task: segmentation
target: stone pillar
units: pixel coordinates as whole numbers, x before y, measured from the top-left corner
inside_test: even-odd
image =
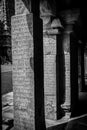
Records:
[[[78,42],[79,50],[79,81],[80,79],[79,86],[79,91],[83,91],[84,93],[85,89],[85,61],[84,56],[85,52],[84,43],[83,42],[79,40]]]
[[[70,35],[70,77],[71,91],[71,117],[76,116],[77,116],[78,112],[78,93],[79,95],[78,87],[78,43],[75,35],[73,31]]]
[[[85,51],[84,54],[85,52],[84,57],[84,67],[85,71],[84,74],[85,86],[85,90],[87,93],[87,43],[86,43],[85,47]]]
[[[56,87],[57,91],[57,119],[58,119],[65,115],[65,114],[62,108],[61,109],[61,104],[63,104],[65,100],[65,69],[64,56],[63,41],[63,34],[61,31],[59,35],[58,33],[57,40],[57,49],[56,64],[56,74],[57,88]]]
[[[65,111],[69,112],[70,110],[70,100],[71,102],[70,95],[70,33],[68,29],[67,31],[66,27],[64,32],[63,36],[64,34],[63,39],[63,43],[64,53],[65,67],[65,101],[62,105],[62,108],[66,110]]]
[[[68,40],[69,44],[68,42],[68,48],[65,47],[67,46],[65,45],[64,49],[65,51],[65,72],[66,80],[65,95],[65,103],[63,104],[63,108],[71,111],[71,116],[75,116],[76,115],[78,110],[77,111],[78,97],[78,92],[79,94],[78,87],[78,39],[76,38],[75,31],[74,33],[72,28],[73,28],[74,21],[71,21],[73,22],[67,24],[65,34],[66,32],[66,34],[69,39],[68,38],[69,42]],[[66,51],[68,49],[68,54]],[[65,44],[67,43],[63,43]]]
[[[85,49],[84,48],[84,44],[82,42],[81,47],[81,80],[82,86],[81,91],[83,91],[84,93],[85,89],[85,66],[84,61],[85,63],[84,58],[84,53]]]
[[[56,35],[54,34],[55,35],[47,34],[49,35],[45,34],[44,35],[43,39],[44,43],[44,87],[45,93],[44,91],[45,99],[45,118],[47,119],[51,119],[55,120],[57,119],[56,114],[57,116],[56,105]],[[53,29],[52,31],[54,31]]]
[[[30,13],[29,8],[29,6],[27,0],[15,0],[15,15],[22,14],[29,14]],[[27,8],[26,6],[27,4]],[[25,2],[24,3],[24,1],[25,1]]]
[[[59,70],[57,66],[58,65],[57,56],[56,57],[57,53],[57,46],[58,42],[60,43],[60,42],[59,40],[57,43],[57,35],[59,35],[59,31],[57,27],[58,26],[60,26],[60,21],[58,19],[54,19],[51,24],[50,18],[51,20],[51,16],[47,15],[42,17],[43,19],[43,23],[44,23],[44,19],[49,22],[46,22],[46,24],[44,24],[43,29],[44,35],[43,34],[44,46],[44,84],[45,94],[44,92],[45,96],[45,115],[46,119],[51,119],[56,120],[61,117],[60,116],[58,113],[60,113],[60,107],[59,109],[57,102],[58,104],[58,99],[59,93],[57,93],[57,91],[59,87],[57,84],[57,81],[59,77],[57,77],[57,74],[59,74]]]
[[[11,20],[12,28],[12,49],[13,69],[13,91],[14,111],[14,130],[41,130],[41,129],[45,130],[45,126],[44,109],[44,90],[43,85],[44,87],[43,72],[43,50],[42,27],[42,20],[36,17],[32,14],[26,15],[27,14],[22,14],[20,15],[16,15],[12,17],[12,22]]]
[[[1,121],[0,129],[2,130],[2,92],[0,87],[0,116],[1,114],[0,123]],[[1,79],[1,56],[0,58],[0,81]],[[0,82],[1,88],[2,86]]]
[[[78,41],[78,83],[79,87],[78,85],[79,89],[79,93],[82,89],[82,84],[81,71],[81,51],[82,43],[79,39]]]

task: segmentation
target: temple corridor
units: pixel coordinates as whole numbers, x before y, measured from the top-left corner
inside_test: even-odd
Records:
[[[86,18],[87,16],[85,7],[83,10],[80,6],[74,6],[74,1],[70,0],[70,2],[62,0],[62,2],[57,3],[57,0],[40,0],[36,1],[32,0],[13,0],[13,4],[10,0],[1,0],[0,3],[0,57],[1,63],[0,67],[1,89],[1,113],[2,117],[0,121],[1,122],[1,126],[0,130],[87,130],[87,38],[86,34],[87,30]]]

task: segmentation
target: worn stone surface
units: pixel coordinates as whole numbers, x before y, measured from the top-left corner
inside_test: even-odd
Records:
[[[3,0],[1,0],[0,3],[0,21],[3,21]]]
[[[70,86],[70,38],[69,33],[65,32],[64,35],[63,43],[64,51],[65,65],[65,101],[63,105],[64,108],[66,109],[70,109],[71,93]]]
[[[26,104],[21,103],[22,102],[24,101],[25,103],[29,104],[29,101],[23,99],[27,96],[29,99],[33,98],[32,97],[32,94],[29,89],[28,87],[29,85],[32,86],[33,84],[33,67],[32,63],[33,59],[33,48],[32,29],[32,20],[30,20],[28,21],[29,27],[27,25],[26,16],[24,15],[19,15],[17,16],[12,18],[12,32],[13,38],[12,36],[13,45],[12,43],[13,51],[12,49],[13,57],[13,76],[14,80],[13,80],[15,100],[17,100],[16,106],[16,110],[17,109],[22,106],[24,108],[28,107],[27,106]],[[45,36],[43,40],[44,42],[44,77],[45,101],[45,112],[46,118],[52,119],[56,119],[56,61],[56,38],[55,36],[49,37]],[[30,92],[30,96],[28,97],[28,95]],[[32,111],[35,108],[31,108]],[[17,114],[18,116],[18,112],[17,110]],[[19,104],[18,102],[20,102],[20,105]],[[26,112],[25,115],[27,115]],[[26,90],[25,88],[26,85]],[[31,17],[30,19],[32,19]],[[29,81],[28,79],[29,77]],[[20,97],[22,98],[19,98]],[[32,107],[32,104],[31,105]]]
[[[87,88],[87,56],[86,54],[84,60],[85,58],[85,80],[86,90]]]
[[[44,86],[45,94],[44,92],[45,96],[45,115],[46,119],[54,119],[55,121],[56,117],[56,38],[55,34],[54,36],[49,36],[51,35],[47,36],[45,35],[43,39],[44,41]]]
[[[29,12],[29,11],[26,7],[22,0],[15,0],[15,12],[16,16],[18,14],[28,14]]]
[[[71,107],[70,106],[70,100],[71,102],[70,97],[71,99],[70,93],[71,89],[70,91],[70,54],[66,52],[65,55],[65,88],[66,86],[65,91],[65,106]]]
[[[30,58],[33,57],[33,38],[29,30],[29,25],[28,27],[26,15],[17,15],[12,17],[12,49],[13,67],[12,71],[13,73],[13,81],[14,103],[14,129],[17,130],[33,130],[35,129],[34,118],[34,83],[34,73],[30,64]],[[30,18],[32,22],[32,15],[29,15],[29,20]]]
[[[56,38],[55,33],[54,35],[47,34],[49,35],[45,35],[43,36],[44,48],[44,81],[45,97],[45,114],[46,118],[52,119],[56,119]],[[23,50],[27,51],[28,49],[29,48],[25,47],[25,44],[27,41],[28,40],[30,41],[33,41],[29,39],[28,38],[29,33],[28,35],[27,32],[24,30],[28,30],[27,26],[26,26],[24,21],[22,21],[23,19],[21,20],[22,24],[22,28],[20,28],[20,30],[25,33],[23,33],[17,38],[21,39],[22,38],[22,42],[23,40],[22,44],[20,39],[17,43],[16,41],[15,44],[18,44],[18,42],[20,47],[23,44],[24,47],[21,49],[20,48],[15,50],[14,48],[14,53],[18,52],[22,53],[23,56]],[[16,12],[14,13],[19,14],[25,14],[29,13],[29,12],[25,6],[22,0],[15,0],[15,8]],[[67,58],[66,59],[65,62],[66,66],[65,64],[66,70],[66,89],[67,87],[69,88],[65,90],[67,94],[67,90],[69,90],[69,95],[66,94],[66,99],[65,103],[66,101],[69,105],[68,100],[70,103],[70,78],[69,71],[66,69],[70,66],[66,64],[69,63],[69,59],[68,61]],[[32,62],[32,57],[31,55],[30,62],[31,69],[33,69]],[[31,25],[29,31],[32,36],[32,28]],[[15,35],[16,39],[17,39],[16,35],[20,35],[15,31]],[[67,39],[65,38],[64,37],[65,41],[63,41],[67,43]],[[24,40],[23,39],[22,37],[26,37],[24,38],[27,39],[27,40]],[[26,65],[28,61],[26,57]],[[53,30],[52,30],[51,34],[54,33]],[[22,64],[21,61],[19,64],[23,65]],[[68,56],[65,55],[66,58]],[[31,45],[32,44],[28,45],[31,46]],[[22,82],[24,80],[23,78]],[[29,24],[30,26],[30,23]],[[19,27],[19,24],[18,25]]]

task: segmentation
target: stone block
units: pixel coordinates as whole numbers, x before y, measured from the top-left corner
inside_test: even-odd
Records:
[[[33,70],[32,61],[34,49],[33,35],[33,24],[32,19],[33,19],[32,15],[29,15],[27,20],[27,16],[24,14],[20,15],[17,15],[13,17],[12,18],[12,45],[13,63],[13,76],[14,80],[13,81],[14,87],[13,87],[15,95],[15,97],[16,99],[18,95],[20,95],[21,98],[18,99],[23,100],[24,95],[28,95],[26,92],[30,93],[31,90],[28,89],[31,88],[33,89],[34,85],[34,74]],[[49,119],[56,119],[56,36],[54,35],[52,36],[48,35],[50,36],[45,36],[44,35],[43,40],[44,64],[44,87],[45,93],[44,91],[45,107],[45,117]],[[49,107],[49,106],[51,106],[52,112]],[[34,93],[29,94],[32,95],[34,96]],[[32,98],[28,99],[31,100],[31,99]],[[20,88],[21,86],[21,90]],[[18,93],[22,93],[20,94]],[[33,105],[32,107],[34,107]],[[29,102],[28,103],[29,105]]]
[[[45,118],[47,119],[51,119],[55,120],[57,119],[56,106],[56,37],[55,35],[51,36],[50,35],[48,36],[44,35],[43,39],[44,41],[44,88],[45,94],[44,92],[45,96]]]
[[[28,14],[29,12],[24,3],[22,0],[15,0],[15,12],[16,16],[18,14]]]
[[[70,54],[69,53],[65,53],[65,104],[64,102],[63,107],[65,105],[66,108],[68,106],[70,109],[71,96],[70,83]]]
[[[36,63],[33,62],[34,59],[32,58],[35,56],[34,51],[34,38],[32,34],[33,34],[33,22],[42,22],[37,19],[35,20],[37,21],[33,21],[33,15],[31,14],[27,15],[24,14],[20,15],[16,15],[12,17],[11,21],[12,29],[11,31],[12,35],[12,50],[13,66],[12,70],[13,82],[13,90],[14,100],[13,98],[14,106],[14,129],[17,130],[37,130],[37,126],[38,126],[38,130],[41,128],[41,124],[44,130],[44,119],[42,115],[41,108],[43,112],[42,100],[44,100],[41,96],[41,100],[38,101],[38,105],[36,102],[37,101],[39,97],[38,96],[36,101],[36,96],[38,87],[40,87],[41,88],[39,92],[37,93],[41,95],[42,91],[43,93],[41,86],[38,86],[36,83],[41,82],[39,80],[35,82],[35,77],[37,74],[38,73],[34,71],[34,66],[35,68]],[[37,115],[37,114],[39,110],[39,115]]]

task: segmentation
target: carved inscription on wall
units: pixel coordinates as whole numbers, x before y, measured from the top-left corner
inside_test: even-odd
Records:
[[[52,36],[48,35],[50,36],[44,36],[44,82],[45,98],[45,115],[46,119],[56,119],[56,36]]]
[[[65,103],[62,105],[65,105],[65,107],[70,108],[70,53],[69,52],[65,52]]]
[[[17,15],[12,17],[12,23],[11,21],[12,27],[12,49],[13,67],[13,71],[12,69],[13,75],[13,82],[14,100],[14,129],[17,130],[33,130],[35,129],[34,120],[34,73],[32,67],[32,63],[30,64],[31,57],[33,57],[33,39],[31,34],[29,31],[29,27],[27,23],[27,19],[26,15]],[[31,20],[32,19],[32,15],[30,15],[27,17]]]
[[[29,12],[22,0],[15,0],[15,12],[16,16],[18,14],[28,14]]]
[[[2,23],[3,19],[3,0],[1,0],[0,3],[0,20]]]

